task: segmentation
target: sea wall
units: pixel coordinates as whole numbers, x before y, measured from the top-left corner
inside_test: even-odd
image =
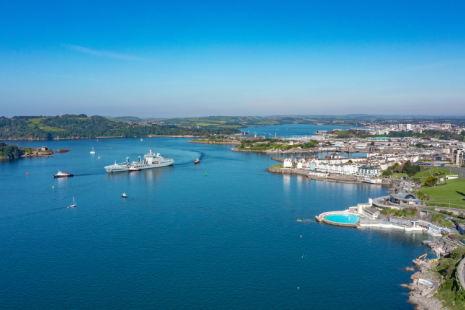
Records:
[[[345,211],[336,211],[326,212],[319,215],[315,217],[316,221],[335,226],[340,226],[344,227],[357,228],[357,224],[356,223],[352,224],[346,223],[339,223],[326,220],[326,217],[330,215],[337,215],[341,214],[350,215],[355,215],[361,217],[364,215],[356,214],[352,213],[347,210],[343,210]]]

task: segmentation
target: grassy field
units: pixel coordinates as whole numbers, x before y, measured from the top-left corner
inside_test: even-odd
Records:
[[[36,125],[42,129],[42,130],[52,132],[61,132],[65,131],[64,129],[52,127],[50,126],[45,126],[40,122],[46,118],[33,118],[35,119],[30,119],[28,122],[28,126],[30,127],[34,127],[32,126]],[[87,118],[77,118],[82,120]]]
[[[421,190],[421,192],[433,198],[433,200],[441,200],[443,201],[430,201],[426,204],[429,206],[435,206],[448,207],[450,202],[451,207],[458,208],[465,208],[465,201],[461,199],[465,198],[465,179],[454,179],[452,180],[448,180],[446,185],[437,186],[429,188],[425,188]],[[449,200],[442,200],[443,199],[451,199]]]
[[[391,178],[395,179],[399,179],[403,177],[407,177],[408,176],[407,173],[396,173],[392,175],[391,174]]]
[[[238,125],[219,125],[216,127],[221,128],[238,128],[242,126]]]
[[[214,123],[197,123],[194,125],[201,126],[217,126],[220,124]]]
[[[33,127],[34,125],[38,125],[39,127],[39,123],[46,118],[32,118],[34,119],[29,119],[28,122],[28,126]]]
[[[434,167],[417,173],[412,177],[415,178],[421,178],[419,179],[423,182],[429,177],[432,175],[434,175],[436,177],[443,177],[447,175],[459,175],[456,172],[447,170],[441,167]],[[439,173],[441,174],[438,176],[434,174]]]

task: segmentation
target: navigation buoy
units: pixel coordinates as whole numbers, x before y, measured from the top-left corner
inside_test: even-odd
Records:
[[[27,175],[28,177],[28,172]]]
[[[207,176],[207,173],[204,175]]]
[[[299,290],[299,287],[296,288]]]
[[[300,238],[302,238],[302,235],[300,235]]]
[[[52,189],[54,189],[54,186],[52,186]]]

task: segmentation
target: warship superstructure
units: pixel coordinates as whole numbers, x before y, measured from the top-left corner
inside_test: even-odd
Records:
[[[174,160],[170,158],[165,158],[160,155],[160,153],[153,153],[150,149],[147,155],[146,153],[142,162],[139,155],[139,161],[134,161],[130,163],[129,161],[129,157],[126,158],[126,162],[118,164],[116,162],[112,165],[106,166],[104,167],[107,173],[120,172],[136,171],[145,169],[149,169],[163,167],[168,166],[174,164]]]

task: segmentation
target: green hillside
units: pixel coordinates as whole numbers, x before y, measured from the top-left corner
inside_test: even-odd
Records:
[[[0,117],[0,139],[33,139],[50,140],[56,138],[82,138],[105,137],[132,137],[137,136],[160,135],[175,136],[184,135],[203,136],[213,134],[231,134],[240,132],[233,128],[219,128],[215,129],[199,128],[187,128],[174,125],[146,125],[130,124],[122,122],[116,122],[100,116],[89,117],[83,114],[80,115],[67,115],[47,117],[29,116],[8,118],[4,117]]]

